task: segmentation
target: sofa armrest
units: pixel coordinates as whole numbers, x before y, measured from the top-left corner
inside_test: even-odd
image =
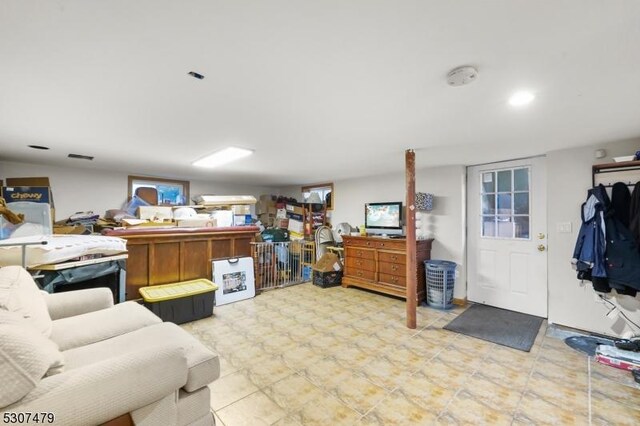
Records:
[[[177,396],[177,392],[187,381],[187,362],[181,348],[174,346],[164,346],[142,350],[44,378],[35,389],[18,402],[0,409],[0,414],[6,412],[43,412],[52,413],[55,417],[55,424],[68,425],[77,425],[100,424],[162,399],[173,393]],[[167,424],[174,424],[170,418]]]
[[[51,294],[44,292],[44,298],[50,315],[52,320],[60,319],[108,308],[113,306],[113,293],[107,288],[91,288],[93,289],[78,290]]]

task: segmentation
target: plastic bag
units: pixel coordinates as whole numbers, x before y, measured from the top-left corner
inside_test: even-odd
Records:
[[[150,204],[145,201],[141,198],[135,195],[133,196],[132,196],[131,200],[127,202],[123,205],[123,210],[124,210],[129,214],[135,217],[137,208],[141,206],[149,206]]]

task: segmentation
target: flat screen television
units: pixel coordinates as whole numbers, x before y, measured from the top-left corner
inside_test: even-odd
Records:
[[[403,233],[402,212],[402,202],[378,202],[376,203],[369,203],[365,204],[365,227],[367,232],[373,234],[379,234],[400,235]]]

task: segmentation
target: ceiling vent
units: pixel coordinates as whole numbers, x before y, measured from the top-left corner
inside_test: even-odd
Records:
[[[448,85],[454,87],[466,85],[471,83],[478,79],[478,71],[474,67],[470,66],[462,66],[452,69],[447,75],[447,81]]]
[[[200,80],[204,79],[204,75],[198,73],[193,71],[192,71],[188,73],[188,74],[193,77]]]
[[[95,157],[91,156],[76,154],[68,154],[68,158],[79,159],[85,160],[89,160],[90,161],[94,159],[94,158]]]

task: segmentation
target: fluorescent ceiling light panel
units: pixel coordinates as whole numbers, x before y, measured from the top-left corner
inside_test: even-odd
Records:
[[[251,155],[254,151],[246,149],[234,147],[228,147],[198,160],[192,163],[193,165],[198,167],[213,168],[223,165],[247,156]]]
[[[535,98],[535,96],[532,92],[528,91],[518,91],[511,96],[509,100],[509,104],[515,107],[519,107],[527,105],[532,102]]]

